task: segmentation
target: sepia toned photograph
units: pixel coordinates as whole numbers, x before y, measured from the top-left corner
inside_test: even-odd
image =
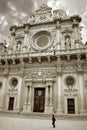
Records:
[[[53,130],[51,129],[60,130],[87,130],[87,0],[1,0],[0,3],[0,130]]]

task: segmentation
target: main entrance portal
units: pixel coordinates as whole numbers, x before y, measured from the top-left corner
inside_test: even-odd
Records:
[[[44,112],[45,102],[45,88],[35,88],[34,93],[34,112]]]
[[[75,106],[74,99],[68,99],[68,114],[75,114]]]
[[[10,97],[9,99],[9,103],[8,110],[13,110],[14,104],[14,97]]]

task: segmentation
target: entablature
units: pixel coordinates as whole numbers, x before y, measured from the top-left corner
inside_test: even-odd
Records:
[[[61,60],[67,61],[74,60],[72,61],[76,60],[74,61],[78,60],[82,60],[86,61],[87,59],[87,48],[80,48],[78,49],[62,50],[56,51],[58,50],[48,51],[38,52],[28,53],[30,52],[26,53],[20,53],[22,52],[17,53],[13,53],[9,54],[7,53],[0,55],[0,63],[1,65],[5,65],[10,64],[8,65],[14,64],[12,65],[25,64],[29,63],[32,64],[38,62],[38,63],[49,62],[57,61],[57,57],[60,57]]]

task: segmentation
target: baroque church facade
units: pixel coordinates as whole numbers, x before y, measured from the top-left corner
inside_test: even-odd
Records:
[[[81,21],[81,17],[78,15],[68,16],[65,11],[60,9],[54,10],[46,5],[44,4],[37,10],[36,10],[32,16],[23,21],[23,24],[16,26],[12,26],[10,29],[11,34],[9,46],[7,48],[2,44],[0,44],[0,111],[8,111],[28,113],[36,112],[45,113],[67,114],[87,114],[87,44],[82,44],[81,31],[81,27],[80,25]]]

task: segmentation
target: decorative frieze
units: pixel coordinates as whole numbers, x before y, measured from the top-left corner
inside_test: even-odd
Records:
[[[73,88],[70,86],[69,88],[64,90],[64,95],[68,97],[73,97],[78,95],[78,90],[74,88]]]

